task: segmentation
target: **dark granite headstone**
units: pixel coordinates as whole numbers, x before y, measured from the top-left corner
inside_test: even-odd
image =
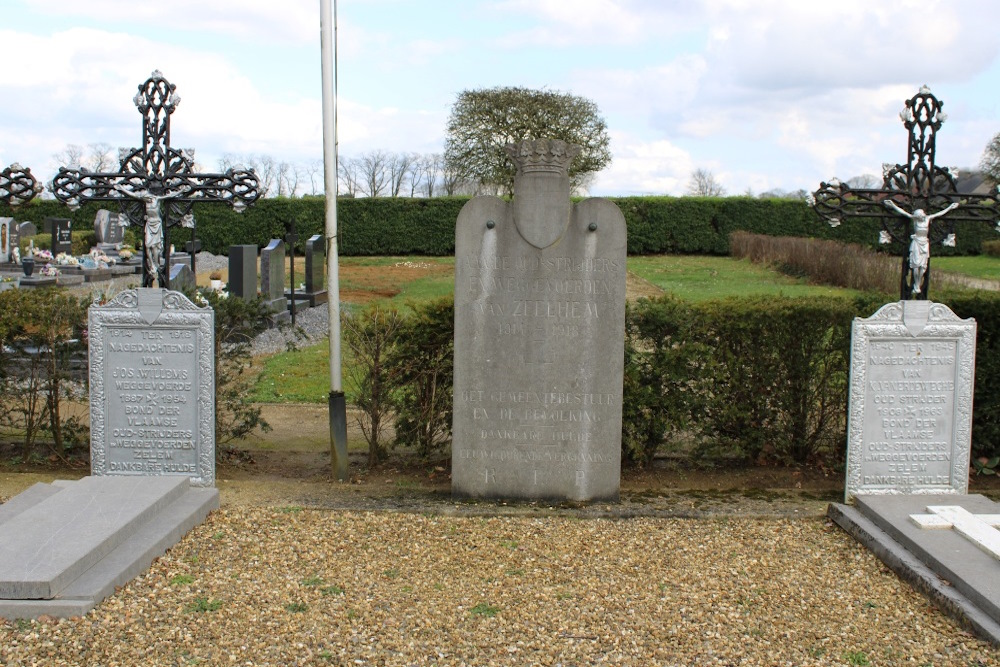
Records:
[[[63,253],[72,254],[72,240],[71,233],[72,223],[70,219],[54,218],[46,218],[46,224],[51,229],[52,239],[51,251],[54,256]]]
[[[287,300],[284,293],[285,263],[285,250],[283,241],[279,239],[272,239],[268,245],[261,252],[260,260],[261,282],[261,291],[269,307],[274,311],[280,313],[287,310]]]
[[[619,496],[622,420],[626,229],[623,215],[614,204],[600,198],[571,203],[567,166],[579,149],[559,141],[525,141],[509,149],[517,169],[512,202],[495,197],[477,197],[463,207],[456,225],[454,378],[452,489],[455,496],[588,500],[615,499]]]
[[[229,263],[228,290],[231,295],[249,301],[255,299],[258,293],[257,276],[257,245],[234,245],[229,247]]]
[[[120,291],[107,305],[90,306],[88,318],[90,371],[91,465],[93,475],[186,475],[193,483],[206,486],[215,485],[215,403],[214,314],[210,308],[196,306],[178,291],[155,288]]]
[[[305,289],[302,296],[308,299],[311,307],[327,303],[328,297],[327,290],[323,288],[325,249],[325,239],[318,234],[310,237],[305,243]]]
[[[96,213],[94,226],[96,241],[99,248],[101,244],[112,245],[116,245],[122,243],[124,239],[124,227],[120,225],[120,214],[101,209]]]
[[[20,238],[26,238],[37,234],[37,229],[34,223],[25,220],[17,225]]]

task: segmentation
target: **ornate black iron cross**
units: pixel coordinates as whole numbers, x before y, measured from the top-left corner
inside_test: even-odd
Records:
[[[961,221],[995,223],[1000,215],[995,196],[958,193],[956,184],[957,170],[935,165],[936,133],[946,119],[941,103],[924,85],[918,93],[906,102],[900,116],[909,133],[907,164],[883,165],[883,187],[876,189],[851,188],[837,179],[821,183],[819,189],[807,198],[811,206],[834,227],[840,225],[843,217],[877,218],[882,226],[879,242],[888,243],[903,251],[900,287],[901,299],[927,299],[930,244],[955,245],[955,223]]]
[[[24,168],[16,163],[0,171],[0,201],[12,207],[16,207],[30,201],[42,188],[31,173],[29,168]]]
[[[161,287],[169,287],[169,229],[179,224],[189,226],[193,224],[191,209],[195,201],[226,202],[239,212],[255,202],[260,196],[258,180],[253,170],[233,168],[223,173],[195,173],[192,149],[176,149],[170,146],[170,116],[180,102],[180,97],[174,93],[176,86],[168,82],[159,71],[155,71],[140,87],[133,101],[143,116],[143,148],[119,149],[120,167],[117,172],[102,173],[79,169],[60,168],[52,184],[52,190],[58,199],[75,208],[88,201],[118,201],[122,212],[132,225],[143,227],[143,286],[151,287],[155,278]]]

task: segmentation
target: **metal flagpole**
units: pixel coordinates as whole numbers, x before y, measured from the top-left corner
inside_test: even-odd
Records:
[[[338,242],[337,212],[338,174],[336,120],[337,67],[336,58],[336,0],[320,0],[321,10],[321,37],[323,116],[324,175],[325,189],[325,227],[328,267],[328,301],[331,390],[329,396],[329,412],[332,471],[336,479],[342,481],[347,479],[348,472],[346,416],[346,404],[342,384],[340,337]]]

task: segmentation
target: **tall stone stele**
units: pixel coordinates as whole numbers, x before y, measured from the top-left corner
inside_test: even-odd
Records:
[[[454,395],[452,462],[452,489],[455,496],[523,499],[614,500],[619,495],[626,265],[626,225],[616,205],[596,197],[572,204],[567,169],[580,148],[558,140],[525,140],[506,149],[517,169],[512,202],[495,197],[476,197],[462,208],[456,228]]]

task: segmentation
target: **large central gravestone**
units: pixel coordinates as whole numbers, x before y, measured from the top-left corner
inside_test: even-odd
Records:
[[[88,315],[90,367],[91,464],[93,475],[185,475],[196,485],[214,486],[215,452],[214,314],[210,307],[197,307],[181,293],[158,288],[142,288],[119,293],[108,304],[91,306]]]
[[[626,226],[620,210],[605,199],[588,199],[575,205],[570,202],[568,168],[579,149],[560,141],[538,139],[507,148],[517,169],[512,202],[493,197],[476,197],[461,210],[456,229],[454,392],[452,486],[454,496],[588,500],[619,497],[626,267]]]
[[[886,305],[868,319],[857,318],[853,324],[848,439],[848,466],[845,499],[848,503],[858,494],[967,494],[971,444],[971,428],[975,359],[976,323],[973,319],[961,320],[945,305],[928,301],[902,301]]]

